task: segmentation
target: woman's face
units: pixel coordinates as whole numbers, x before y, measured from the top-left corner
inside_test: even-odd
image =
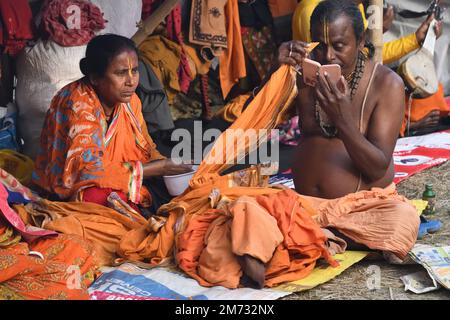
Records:
[[[127,103],[129,102],[137,87],[139,81],[138,64],[138,58],[136,52],[130,50],[126,50],[117,55],[112,59],[107,68],[104,75],[100,77],[92,77],[91,80],[97,93],[103,104],[105,104],[109,107],[113,107],[118,103]]]
[[[333,21],[328,23],[327,27],[321,23],[317,25],[313,26],[312,41],[321,43],[313,50],[314,59],[323,65],[326,64],[337,64],[341,66],[343,75],[348,75],[354,70],[359,50],[363,49],[364,44],[364,40],[357,41],[350,18],[345,15],[341,15]]]

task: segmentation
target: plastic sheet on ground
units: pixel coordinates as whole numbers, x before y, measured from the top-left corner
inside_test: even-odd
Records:
[[[184,300],[274,300],[295,292],[311,289],[334,278],[352,265],[363,259],[367,254],[366,252],[349,251],[335,256],[341,266],[333,268],[326,264],[318,265],[308,277],[304,279],[284,284],[273,289],[255,289],[249,288],[229,289],[219,286],[209,288],[200,286],[197,281],[187,276],[174,268],[160,267],[147,270],[128,263],[115,268],[109,267],[102,268],[103,275],[93,283],[89,289],[91,299],[101,300],[106,299],[140,299],[144,298]]]
[[[219,286],[209,288],[200,286],[197,281],[172,268],[162,267],[155,268],[148,270],[143,269],[131,264],[127,263],[115,268],[102,268],[103,274],[89,289],[92,298],[95,292],[98,298],[98,291],[113,294],[122,294],[124,295],[181,300],[273,300],[288,295],[290,292],[278,291],[270,289],[257,290],[249,288],[229,289]]]

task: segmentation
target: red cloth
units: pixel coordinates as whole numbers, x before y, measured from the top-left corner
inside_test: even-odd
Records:
[[[173,41],[178,43],[181,47],[181,51],[180,64],[178,69],[178,73],[180,88],[183,93],[187,94],[191,81],[192,81],[191,72],[186,54],[184,48],[183,49],[184,44],[183,37],[181,31],[181,6],[178,4],[172,11],[167,18],[167,28],[168,38]]]
[[[5,48],[5,52],[13,56],[17,55],[26,45],[26,41],[34,38],[33,29],[33,25],[31,9],[27,0],[0,0],[0,16],[1,20],[0,27],[0,45]]]
[[[104,29],[107,21],[103,18],[103,14],[99,8],[92,3],[82,0],[47,0],[42,9],[42,20],[40,28],[44,39],[50,39],[62,46],[79,46],[87,44],[95,35],[95,32]],[[77,6],[79,9],[79,17],[78,15]],[[71,6],[74,6],[72,10]]]
[[[129,201],[127,196],[125,193],[118,190],[114,190],[111,188],[104,188],[92,187],[86,188],[83,192],[83,197],[82,202],[89,202],[94,203],[108,207],[108,203],[107,199],[110,194],[114,192],[125,202],[138,212],[140,212],[139,208],[136,204],[131,201]]]

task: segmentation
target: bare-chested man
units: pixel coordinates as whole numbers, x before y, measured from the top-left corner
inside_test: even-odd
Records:
[[[312,58],[323,65],[339,64],[343,75],[336,84],[329,75],[318,76],[318,82],[315,87],[307,86],[298,75],[298,87],[297,108],[302,137],[297,148],[293,165],[293,172],[296,191],[302,195],[311,196],[315,203],[321,203],[318,209],[320,223],[340,236],[344,235],[358,243],[362,243],[372,248],[383,247],[385,243],[391,242],[393,252],[397,252],[397,256],[404,256],[414,243],[419,223],[418,215],[406,199],[397,194],[392,184],[394,175],[393,152],[403,116],[405,98],[403,81],[398,75],[386,67],[374,63],[370,58],[370,50],[365,50],[365,37],[363,21],[360,12],[354,2],[349,0],[327,0],[320,3],[312,14],[311,21],[312,41],[320,43],[311,54]],[[294,41],[282,44],[279,50],[279,62],[301,67],[307,51],[305,42]]]
[[[313,59],[323,64],[337,64],[341,66],[343,76],[336,85],[327,77],[319,77],[318,85],[314,88],[304,84],[299,76],[299,93],[297,101],[302,137],[295,157],[294,170],[296,190],[302,194],[326,198],[337,198],[356,191],[373,187],[386,187],[392,182],[394,175],[392,155],[402,119],[404,108],[404,84],[400,77],[388,68],[381,65],[376,66],[363,52],[365,43],[364,25],[358,8],[347,2],[326,1],[321,3],[314,12],[311,18],[312,26],[312,40],[321,43],[312,51]],[[281,46],[279,54],[279,62],[295,65],[301,64],[305,54],[304,44],[300,42],[292,42],[292,52],[289,58],[291,43],[286,43]],[[326,133],[321,124],[335,126]]]

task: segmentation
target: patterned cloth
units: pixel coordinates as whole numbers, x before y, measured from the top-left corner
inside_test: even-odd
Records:
[[[272,31],[271,27],[265,26],[259,30],[254,28],[242,27],[241,30],[244,49],[255,67],[261,79],[264,79],[270,70],[276,57],[277,47],[275,46],[275,42],[272,35]]]
[[[49,38],[61,46],[79,46],[87,44],[95,35],[95,32],[104,29],[107,21],[103,18],[103,14],[99,8],[90,2],[82,0],[47,0],[42,9],[42,20],[40,28],[43,34],[43,38],[47,39]]]
[[[166,22],[167,34],[167,38],[175,42],[181,46],[180,61],[177,72],[178,74],[180,88],[183,93],[187,93],[191,82],[193,78],[186,53],[184,49],[184,41],[183,36],[181,30],[181,5],[177,4],[170,13],[167,17]],[[159,0],[143,0],[142,7],[142,13],[141,17],[143,21],[148,17],[161,5],[163,1]]]
[[[209,49],[214,56],[220,56],[227,47],[228,34],[227,31],[227,13],[225,7],[227,4],[227,0],[193,0],[191,7],[190,25],[189,34],[189,42]],[[229,2],[234,2],[237,0],[232,0]]]
[[[88,187],[110,188],[126,193],[130,201],[138,204],[149,205],[150,197],[148,190],[142,186],[143,176],[143,163],[164,158],[156,149],[155,145],[148,134],[145,122],[142,115],[140,100],[134,93],[130,103],[117,105],[113,114],[113,119],[108,127],[102,106],[94,90],[84,78],[67,85],[61,89],[53,99],[51,106],[47,114],[41,135],[41,149],[37,157],[33,179],[36,184],[49,192],[54,193],[62,199],[74,198],[78,195],[79,191]]]
[[[16,233],[20,234],[25,241],[32,242],[36,240],[45,236],[54,236],[57,234],[55,232],[27,225],[23,222],[21,218],[9,205],[7,201],[8,193],[5,187],[0,183],[0,222],[3,221],[12,227],[15,232]]]
[[[25,242],[19,242],[20,238],[6,225],[0,222],[0,300],[48,299],[52,300],[81,299],[90,299],[87,289],[94,279],[97,268],[94,261],[95,257],[92,247],[84,240],[77,236],[71,235],[60,235],[56,238],[39,240],[30,245]]]
[[[4,170],[0,168],[0,181],[10,194],[13,193],[19,194],[22,199],[24,200],[19,202],[39,201],[40,197],[36,195],[29,189],[21,184],[15,177]]]
[[[181,32],[181,6],[178,4],[171,12],[167,18],[167,26],[168,38],[173,41],[177,42],[181,47],[180,64],[178,68],[178,73],[180,88],[183,93],[187,93],[192,79],[192,75],[186,53],[184,49],[184,43],[183,36]]]
[[[279,135],[280,144],[281,143],[287,145],[293,146],[297,146],[298,145],[298,141],[300,137],[300,130],[298,122],[299,118],[296,116],[282,123],[278,128],[280,130]]]

